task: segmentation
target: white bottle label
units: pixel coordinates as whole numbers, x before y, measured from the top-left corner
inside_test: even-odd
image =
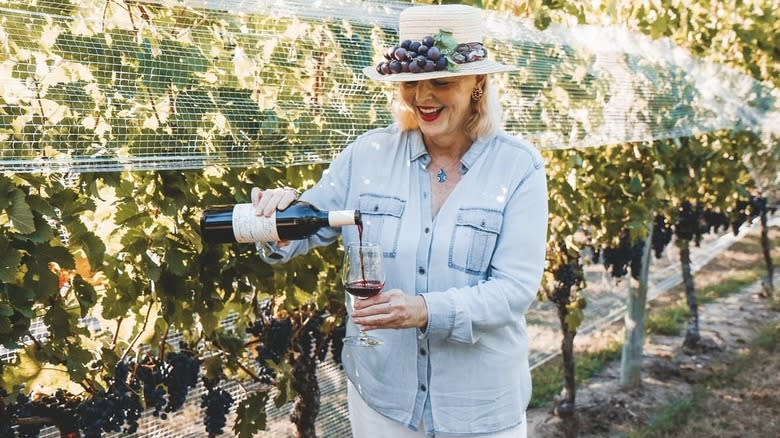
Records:
[[[254,208],[251,203],[243,203],[241,204],[236,204],[233,209],[232,224],[235,240],[241,243],[268,242],[275,242],[280,240],[277,232],[275,212],[271,217],[257,216]]]

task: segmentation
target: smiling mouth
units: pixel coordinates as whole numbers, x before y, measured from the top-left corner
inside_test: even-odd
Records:
[[[443,108],[427,107],[418,107],[418,111],[421,117],[424,121],[429,122],[437,119],[443,110]]]

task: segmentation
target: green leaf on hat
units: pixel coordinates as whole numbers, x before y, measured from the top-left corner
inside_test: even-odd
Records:
[[[440,50],[442,54],[446,56],[450,55],[455,52],[458,43],[453,36],[452,32],[444,30],[440,30],[439,33],[434,36],[434,45]]]
[[[438,48],[443,56],[447,58],[448,61],[447,66],[447,71],[453,72],[458,70],[458,66],[450,56],[455,53],[458,43],[454,37],[452,32],[444,30],[440,30],[438,34],[434,35],[434,46]]]

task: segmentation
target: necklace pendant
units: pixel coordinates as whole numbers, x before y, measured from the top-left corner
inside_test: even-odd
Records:
[[[438,180],[439,183],[443,183],[446,182],[447,178],[447,175],[443,168],[440,168],[440,169],[436,176],[437,176]]]

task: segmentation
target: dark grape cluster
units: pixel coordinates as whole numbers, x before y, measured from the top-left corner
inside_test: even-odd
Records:
[[[605,267],[610,273],[613,278],[623,278],[628,272],[628,268],[632,259],[632,246],[628,233],[624,233],[621,237],[619,243],[616,247],[608,247],[603,249],[603,263]]]
[[[14,431],[13,425],[18,419],[35,417],[40,418],[45,418],[54,423],[60,430],[62,435],[74,434],[78,432],[76,409],[80,402],[79,399],[59,389],[54,395],[45,395],[37,394],[32,398],[23,393],[17,396],[15,403],[7,405],[0,403],[0,436],[25,438],[30,437],[37,437],[44,426],[44,423],[30,424],[32,423],[18,425]]]
[[[705,234],[710,233],[718,233],[722,227],[723,232],[729,229],[730,224],[727,216],[721,212],[710,209],[705,209],[702,214],[702,218],[704,223],[704,227],[701,232]]]
[[[162,371],[162,366],[151,356],[146,355],[141,361],[136,368],[135,374],[137,382],[142,385],[145,404],[146,408],[151,408],[155,417],[166,419],[167,415],[162,412],[167,402],[165,397],[166,393],[163,387],[164,379]]]
[[[16,403],[10,406],[9,415],[12,420],[22,418],[29,418],[35,416],[35,412],[36,410],[33,403],[28,396],[24,394],[20,394],[16,399]],[[32,437],[37,437],[43,425],[22,425],[17,427],[16,434],[12,432],[10,436],[16,436],[21,438]]]
[[[675,234],[678,239],[685,240],[699,240],[701,235],[700,220],[701,211],[693,206],[688,200],[682,202],[678,212],[677,218],[674,225]]]
[[[246,331],[258,337],[259,341],[256,348],[257,354],[257,360],[259,368],[258,376],[262,383],[269,384],[273,383],[274,373],[273,369],[269,365],[269,361],[276,364],[280,363],[291,344],[291,339],[293,330],[292,323],[289,318],[279,319],[272,317],[262,316],[254,325]]]
[[[346,335],[346,327],[343,321],[342,324],[331,331],[330,336],[330,347],[331,355],[335,363],[341,365],[342,363],[342,359],[341,357],[343,349],[344,343],[344,339]]]
[[[5,399],[8,395],[6,391],[0,386],[0,436],[5,437],[13,437],[15,433],[12,426],[14,418],[11,411],[6,403]]]
[[[139,395],[140,386],[137,381],[131,379],[129,366],[127,362],[121,361],[116,364],[113,377],[106,380],[110,382],[109,389],[95,392],[92,396],[79,404],[77,410],[79,427],[84,437],[100,437],[105,432],[109,432],[130,434],[136,432],[138,428],[138,423],[143,407]]]
[[[169,352],[166,356],[166,365],[163,371],[164,378],[168,392],[168,403],[165,408],[166,412],[173,412],[179,410],[185,402],[189,389],[197,385],[200,368],[200,361],[189,351],[184,350],[176,352]]]
[[[256,349],[257,355],[256,359],[259,367],[258,376],[263,384],[271,384],[275,376],[271,363],[280,364],[292,346],[294,328],[291,318],[278,318],[274,316],[273,302],[268,300],[260,305],[258,318],[254,325],[248,328],[247,332],[258,337]]]
[[[655,215],[654,222],[652,240],[652,247],[655,257],[659,259],[662,257],[663,251],[668,244],[669,244],[674,233],[672,226],[668,223],[663,215]]]
[[[564,288],[569,289],[583,281],[583,276],[582,271],[579,267],[572,263],[561,264],[554,272],[553,275],[556,282],[555,288]]]
[[[748,213],[747,209],[750,204],[749,200],[739,199],[736,203],[735,207],[732,212],[731,217],[731,226],[733,234],[737,235],[742,224],[748,220]]]
[[[438,71],[445,70],[448,64],[448,59],[435,44],[435,39],[431,36],[426,36],[420,41],[405,40],[398,46],[394,46],[388,49],[384,54],[385,60],[379,63],[376,67],[377,72],[384,75],[396,73],[414,73]]]
[[[630,270],[632,278],[639,280],[643,264],[642,263],[642,258],[644,250],[645,242],[640,240],[631,246],[631,253]]]
[[[234,399],[230,393],[219,387],[219,380],[212,380],[205,377],[202,379],[206,391],[201,398],[201,408],[205,409],[203,422],[210,438],[221,434],[226,424],[227,415],[233,403]]]
[[[766,197],[758,196],[751,196],[749,201],[750,211],[750,216],[754,217],[759,217],[768,212],[768,200]]]

